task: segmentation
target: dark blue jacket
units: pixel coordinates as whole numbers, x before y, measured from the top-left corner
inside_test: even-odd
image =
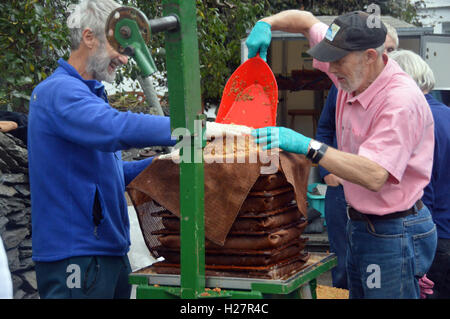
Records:
[[[321,114],[319,121],[315,139],[326,144],[335,148],[337,148],[336,131],[335,117],[336,111],[336,101],[338,90],[333,83],[329,91],[328,96]],[[322,178],[331,173],[326,170],[326,169],[319,165],[319,173]]]
[[[148,165],[152,159],[134,162],[122,162],[120,150],[155,145],[175,145],[170,135],[170,118],[117,111],[108,104],[103,84],[94,80],[84,80],[73,67],[61,58],[58,66],[54,73],[36,87],[31,96],[28,129],[29,170],[32,208],[32,231],[33,261],[55,261],[73,256],[98,255],[123,256],[128,252],[130,243],[129,222],[126,200],[124,194],[126,185]]]
[[[443,238],[450,239],[450,149],[450,108],[434,99],[431,94],[426,94],[425,96],[431,109],[435,124],[435,142],[433,166],[431,179],[429,185],[425,188],[424,193],[423,200],[432,213],[433,219],[436,224],[439,238]]]

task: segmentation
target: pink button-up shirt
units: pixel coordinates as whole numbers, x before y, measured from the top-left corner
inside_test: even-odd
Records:
[[[328,72],[329,64],[314,60],[314,67],[327,73],[339,89],[336,104],[336,129],[338,149],[342,151],[359,155],[367,158],[377,163],[388,171],[390,176],[380,191],[374,192],[356,184],[343,180],[344,191],[347,202],[357,210],[368,214],[383,215],[411,208],[417,200],[422,197],[424,189],[430,180],[433,161],[434,139],[434,124],[432,114],[424,96],[412,78],[403,71],[396,62],[391,59],[387,59],[383,70],[371,85],[357,96],[340,89],[336,77]],[[328,26],[323,23],[317,23],[310,30],[310,47],[314,46],[324,38]]]

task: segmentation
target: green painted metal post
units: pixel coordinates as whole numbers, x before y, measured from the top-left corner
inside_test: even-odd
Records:
[[[181,298],[197,298],[205,289],[204,208],[204,172],[203,165],[201,131],[198,127],[198,117],[201,112],[200,77],[196,17],[196,0],[163,0],[163,12],[164,16],[175,15],[179,18],[179,28],[175,31],[166,31],[166,54],[171,121],[172,129],[185,128],[189,130],[190,136],[184,136],[187,147],[183,151],[183,160],[180,164],[180,180],[181,246]],[[190,160],[185,160],[186,154],[190,154]]]

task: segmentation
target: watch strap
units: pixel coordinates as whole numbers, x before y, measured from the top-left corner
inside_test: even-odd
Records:
[[[306,155],[306,158],[312,161],[313,158],[315,153],[316,153],[316,150],[311,147],[310,147]]]
[[[328,148],[328,147],[329,146],[324,143],[322,143],[321,147],[317,151],[313,157],[312,160],[313,163],[317,164],[321,160]]]

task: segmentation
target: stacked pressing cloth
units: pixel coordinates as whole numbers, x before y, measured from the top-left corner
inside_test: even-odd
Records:
[[[215,163],[205,164],[205,253],[206,275],[214,275],[279,279],[301,269],[309,256],[304,252],[305,240],[300,236],[307,224],[306,217],[306,192],[309,163],[303,156],[280,153],[278,172],[267,175],[260,175],[260,165]],[[177,177],[176,166],[171,160],[157,160],[132,182],[128,191],[136,209],[146,243],[154,257],[163,256],[165,260],[152,265],[159,273],[179,273],[180,253],[180,218],[179,205],[173,204],[178,200],[179,191],[175,190]],[[166,172],[166,177],[162,177],[161,172]]]

